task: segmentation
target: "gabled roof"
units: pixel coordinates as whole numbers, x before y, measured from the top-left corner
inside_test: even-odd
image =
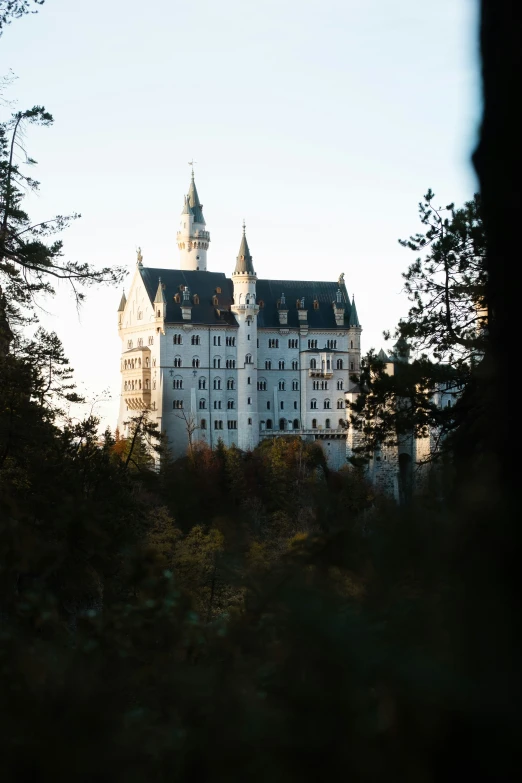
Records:
[[[307,324],[311,329],[326,328],[331,329],[348,328],[351,308],[347,292],[344,283],[340,287],[337,281],[328,282],[324,281],[299,281],[258,279],[256,286],[256,293],[258,305],[262,300],[263,305],[259,311],[258,318],[258,327],[263,328],[280,328],[277,304],[283,292],[286,300],[285,308],[288,312],[287,327],[292,328],[297,328],[301,325],[298,317],[297,300],[304,299],[304,305],[307,312]],[[336,295],[340,288],[345,311],[344,326],[339,327],[336,322],[333,304],[337,302]],[[313,308],[315,299],[319,305],[318,309]]]
[[[246,230],[244,222],[243,225],[243,231],[241,243],[235,266],[234,274],[244,274],[255,275],[253,264],[253,260],[250,252],[246,236]]]
[[[192,305],[191,318],[191,323],[195,324],[218,325],[237,325],[234,316],[229,310],[233,302],[233,282],[222,273],[199,271],[188,271],[145,267],[139,270],[151,302],[153,303],[159,276],[165,287],[162,291],[166,301],[166,321],[170,323],[187,323],[183,320],[181,311],[183,287],[188,286],[190,291]],[[176,303],[173,298],[178,293],[180,297],[180,302]],[[194,294],[198,296],[200,304],[194,304]],[[217,296],[218,305],[213,305],[213,296]],[[221,293],[216,293],[217,288],[221,288]]]
[[[154,302],[158,287],[158,279],[161,278],[161,294],[166,300],[166,321],[170,323],[185,323],[181,312],[183,288],[189,286],[192,306],[191,323],[196,324],[238,326],[234,316],[230,311],[233,301],[233,281],[222,273],[199,271],[189,271],[143,267],[139,271],[151,302]],[[351,308],[345,285],[340,286],[345,312],[344,325],[338,327],[335,317],[334,303],[339,286],[338,282],[311,281],[269,280],[260,279],[256,284],[257,303],[263,303],[258,315],[258,328],[298,328],[301,324],[298,318],[297,300],[303,299],[307,312],[307,324],[310,329],[349,329]],[[284,293],[286,301],[285,308],[288,312],[287,325],[281,326],[277,305]],[[173,299],[178,293],[181,301],[177,304]],[[194,304],[194,295],[198,296],[200,304]],[[318,309],[313,308],[315,299],[319,305]],[[212,299],[217,296],[217,305]]]
[[[203,206],[200,202],[195,183],[194,178],[194,172],[192,172],[191,182],[189,187],[188,200],[191,209],[194,216],[194,222],[205,225],[205,221],[203,215]]]
[[[390,360],[388,356],[384,351],[382,348],[377,355],[378,359],[383,362],[388,363]]]

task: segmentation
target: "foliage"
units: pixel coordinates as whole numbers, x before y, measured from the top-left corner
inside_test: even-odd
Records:
[[[84,292],[80,289],[100,283],[119,283],[123,275],[123,269],[106,267],[98,270],[87,263],[63,260],[63,242],[50,237],[63,230],[80,215],[59,216],[39,223],[32,223],[23,206],[25,193],[38,191],[39,183],[24,172],[25,168],[35,165],[36,161],[27,155],[24,144],[25,134],[30,126],[47,127],[53,123],[52,115],[39,105],[29,110],[14,112],[9,120],[0,124],[0,282],[7,301],[7,315],[11,326],[23,323],[28,311],[34,316],[34,306],[37,296],[54,294],[53,282],[66,281],[70,286],[77,303],[83,302]],[[18,162],[21,156],[24,162]]]
[[[28,13],[36,13],[38,9],[33,7],[43,5],[46,0],[0,0],[0,36],[1,36],[5,27],[11,23],[12,19],[19,18]]]
[[[414,438],[432,438],[431,458],[439,458],[454,448],[454,439],[473,402],[466,390],[471,387],[474,369],[485,349],[487,337],[485,307],[485,258],[486,246],[478,193],[460,209],[451,204],[444,209],[434,207],[434,194],[430,190],[419,205],[420,218],[425,230],[399,242],[415,252],[424,251],[426,256],[417,258],[404,274],[406,291],[412,303],[406,319],[400,322],[395,332],[396,343],[390,358],[370,352],[362,361],[360,373],[353,378],[359,385],[360,393],[354,402],[350,402],[351,424],[357,434],[356,454],[368,459],[381,445],[397,445],[401,440]],[[440,406],[440,391],[450,396],[450,406]],[[415,359],[409,363],[410,350],[414,352]]]

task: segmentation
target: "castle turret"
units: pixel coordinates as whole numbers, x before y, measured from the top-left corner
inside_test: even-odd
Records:
[[[181,269],[185,271],[207,271],[207,251],[210,240],[210,236],[207,230],[203,213],[203,206],[200,201],[194,178],[194,171],[193,169],[188,193],[185,197],[177,238],[178,247],[180,252],[180,259]]]
[[[243,233],[234,271],[232,277],[234,289],[234,303],[231,308],[238,323],[237,352],[238,380],[238,447],[248,451],[257,445],[259,437],[259,421],[257,399],[257,316],[259,308],[256,302],[256,284],[257,278],[253,265],[253,261],[247,242],[245,225],[243,222]]]
[[[123,291],[122,295],[118,309],[118,329],[121,329],[123,325],[123,316],[127,300],[126,299],[125,292]]]
[[[360,369],[360,341],[362,329],[360,324],[354,299],[353,296],[348,319],[349,325],[348,337],[349,359],[349,371],[358,373]]]

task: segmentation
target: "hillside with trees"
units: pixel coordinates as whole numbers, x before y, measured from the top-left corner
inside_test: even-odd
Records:
[[[498,87],[519,51],[504,2],[483,3],[483,18],[498,22],[482,29],[485,117],[476,163],[482,192],[462,207],[440,213],[430,192],[420,206],[424,230],[404,243],[421,257],[404,274],[413,306],[394,337],[406,339],[420,354],[400,379],[386,377],[376,357],[370,356],[359,381],[363,390],[353,421],[379,423],[366,432],[370,446],[407,428],[442,427],[447,433],[444,456],[453,464],[443,505],[426,492],[404,509],[374,491],[357,464],[330,471],[320,446],[289,437],[265,441],[250,454],[219,445],[214,451],[195,445],[183,459],[172,461],[161,435],[143,413],[132,420],[128,437],[109,430],[100,435],[97,417],[72,420],[67,406],[81,399],[58,335],[37,328],[36,303],[53,292],[53,279],[65,279],[80,302],[86,286],[119,283],[122,270],[65,262],[60,234],[69,217],[34,226],[24,208],[24,194],[38,186],[12,154],[17,144],[27,144],[33,131],[48,132],[53,117],[41,106],[15,113],[0,126],[0,723],[2,780],[105,781],[299,781],[344,776],[359,781],[444,781],[449,778],[500,781],[516,779],[520,733],[518,620],[519,530],[513,467],[506,459],[505,445],[514,425],[499,379],[515,310],[506,284],[508,259],[516,257],[514,209],[521,197],[513,166],[499,165],[518,151],[520,137],[505,119],[512,117],[508,92]],[[435,382],[456,383],[465,390],[451,413],[434,410],[427,393]],[[0,28],[33,8],[29,2],[0,3]],[[389,414],[389,399],[408,398],[412,405]],[[478,328],[484,307],[488,313],[487,330]],[[161,454],[161,468],[155,471],[151,451]]]

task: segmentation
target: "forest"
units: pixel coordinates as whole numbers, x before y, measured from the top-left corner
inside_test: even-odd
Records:
[[[37,297],[52,296],[56,280],[67,280],[79,303],[93,286],[119,284],[123,270],[63,261],[61,234],[75,214],[34,226],[25,208],[26,193],[39,187],[16,162],[14,147],[29,144],[31,128],[52,125],[52,115],[42,106],[14,112],[0,126],[0,665],[2,780],[168,781],[296,781],[347,776],[359,781],[515,780],[520,745],[518,624],[519,534],[513,462],[505,457],[513,425],[508,392],[500,382],[515,311],[513,286],[508,285],[509,261],[520,253],[514,243],[521,194],[511,161],[520,153],[520,120],[512,121],[511,78],[520,78],[520,12],[511,3],[482,1],[481,39],[485,115],[473,160],[481,188],[465,205],[441,207],[430,190],[419,204],[420,231],[400,243],[418,256],[403,274],[411,308],[392,336],[413,347],[416,357],[399,376],[387,377],[379,358],[369,353],[356,380],[363,391],[352,407],[351,425],[361,433],[360,455],[338,471],[330,470],[320,445],[289,437],[265,441],[250,454],[234,448],[194,446],[183,459],[172,460],[162,436],[143,412],[132,419],[129,438],[108,429],[101,435],[95,415],[73,421],[67,407],[82,400],[58,336],[37,327]],[[421,435],[433,427],[443,433],[430,482],[409,504],[399,506],[365,479],[365,461],[376,447],[411,431]],[[0,1],[0,40],[25,14],[46,6],[37,0]],[[461,390],[455,407],[439,410],[429,392],[438,383]]]

